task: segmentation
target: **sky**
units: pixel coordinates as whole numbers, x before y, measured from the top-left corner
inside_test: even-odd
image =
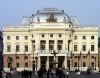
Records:
[[[70,16],[76,16],[77,19],[80,25],[95,25],[99,27],[100,30],[100,0],[0,0],[0,29],[2,32],[3,26],[9,25],[13,25],[16,26],[21,24],[23,17],[24,16],[33,16],[31,15],[37,13],[37,10],[42,10],[44,8],[56,8],[60,10],[64,10],[65,13]]]

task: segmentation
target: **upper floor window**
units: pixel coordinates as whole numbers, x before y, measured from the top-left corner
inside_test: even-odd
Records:
[[[86,67],[86,62],[83,62],[83,67]]]
[[[19,36],[16,36],[16,40],[19,40]]]
[[[94,45],[91,45],[91,51],[94,51]]]
[[[7,40],[10,40],[10,36],[7,36]]]
[[[77,40],[77,36],[74,36],[74,40]]]
[[[77,51],[77,45],[74,45],[74,51]]]
[[[50,37],[53,37],[53,34],[50,34]]]
[[[74,67],[77,67],[77,62],[74,62]]]
[[[11,52],[11,45],[7,45],[7,52]]]
[[[26,61],[25,66],[26,67],[28,67],[28,63]]]
[[[82,45],[83,52],[84,51],[86,51],[86,45]]]
[[[16,52],[19,52],[20,47],[18,46],[20,45],[16,45]]]
[[[24,49],[25,47],[25,52],[28,51],[28,45],[25,45]]]
[[[16,59],[19,59],[19,56],[16,56]]]
[[[28,56],[25,56],[24,59],[28,59]]]
[[[94,39],[94,36],[91,36],[91,39]]]
[[[83,36],[83,39],[86,39],[86,36]]]
[[[24,39],[27,40],[28,40],[28,36],[25,36]]]
[[[16,66],[19,67],[19,63],[16,63]]]

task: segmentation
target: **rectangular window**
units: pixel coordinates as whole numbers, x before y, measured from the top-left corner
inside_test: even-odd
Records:
[[[86,62],[83,62],[83,67],[86,67]]]
[[[7,40],[10,40],[10,36],[7,36]]]
[[[74,40],[77,40],[77,36],[74,36]]]
[[[21,51],[18,49],[20,49],[18,44],[17,46],[16,44],[16,52],[17,52]]]
[[[77,67],[77,62],[74,62],[74,67]]]
[[[28,36],[24,36],[24,39],[27,40],[28,40]]]
[[[25,61],[27,58],[28,60],[28,56],[24,56]]]
[[[74,51],[77,51],[77,45],[74,45]]]
[[[94,62],[91,62],[91,67],[94,67]]]
[[[58,45],[58,50],[62,50],[62,45]]]
[[[83,52],[84,51],[86,51],[86,45],[82,45]]]
[[[29,51],[28,50],[28,45],[25,45],[25,52]]]
[[[26,61],[25,66],[26,67],[28,67],[28,63]]]
[[[91,45],[91,51],[94,51],[94,45]]]
[[[41,50],[45,50],[45,45],[41,45]]]
[[[91,39],[94,39],[94,36],[91,36]]]
[[[11,45],[7,45],[7,52],[11,52]]]
[[[19,63],[17,63],[17,67],[19,67]]]
[[[16,36],[16,40],[19,40],[19,36]]]
[[[83,36],[83,39],[86,39],[86,36]]]
[[[16,56],[16,59],[19,59],[19,56]]]

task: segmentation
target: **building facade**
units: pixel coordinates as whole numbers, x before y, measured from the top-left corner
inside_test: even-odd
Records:
[[[98,70],[98,26],[83,26],[79,25],[77,20],[76,17],[70,16],[67,15],[64,11],[65,10],[59,10],[55,8],[46,8],[42,10],[38,10],[36,14],[32,14],[32,16],[25,16],[24,15],[23,20],[20,26],[4,26],[3,29],[4,47],[4,70],[6,71],[10,71],[11,68],[16,68],[17,71],[20,71],[25,69],[30,70],[37,70],[40,68],[46,69],[53,68],[54,68],[54,64],[51,63],[54,61],[58,62],[60,63],[56,64],[56,67],[66,67],[64,68],[71,70],[69,71],[74,71],[76,67],[77,68],[81,71],[86,71],[88,67],[91,67],[97,70]],[[56,54],[55,59],[53,54],[51,54],[55,52]],[[11,59],[7,58],[10,57]]]
[[[0,30],[0,71],[4,70],[3,69],[3,43],[2,32]]]

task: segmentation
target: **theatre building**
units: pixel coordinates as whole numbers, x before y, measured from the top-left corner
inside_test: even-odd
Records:
[[[66,67],[64,68],[71,70],[69,71],[74,71],[75,69],[76,68],[80,70],[81,71],[86,71],[88,67],[91,67],[97,70],[98,70],[98,26],[92,25],[91,26],[87,25],[83,26],[79,24],[75,16],[69,16],[63,11],[65,10],[59,10],[55,8],[46,8],[42,10],[38,10],[36,14],[32,14],[31,16],[24,16],[22,21],[20,25],[18,26],[6,25],[8,26],[3,26],[3,35],[4,51],[3,49],[4,69],[5,71],[9,71],[13,69],[14,68],[16,68],[17,71],[21,71],[25,69],[30,70],[37,70],[40,68],[46,69],[53,68],[55,64],[52,63],[55,59],[56,63],[56,67],[62,67],[60,68]]]

